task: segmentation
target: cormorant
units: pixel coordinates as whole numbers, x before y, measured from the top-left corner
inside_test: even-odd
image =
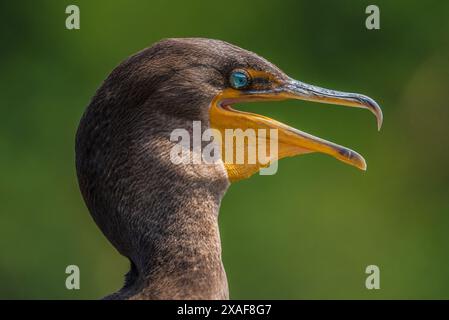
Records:
[[[175,163],[169,158],[176,142],[169,138],[175,129],[183,129],[192,134],[195,121],[200,121],[201,133],[212,127],[223,133],[227,129],[278,129],[278,155],[270,160],[311,152],[325,153],[365,171],[366,163],[357,152],[313,136],[261,115],[235,110],[230,106],[240,102],[293,99],[300,99],[370,109],[376,116],[379,129],[382,122],[382,112],[377,103],[364,95],[334,91],[306,84],[292,79],[270,62],[251,52],[222,41],[198,38],[162,40],[128,58],[113,70],[95,94],[81,119],[76,137],[76,167],[80,190],[93,219],[107,238],[119,252],[130,260],[131,266],[122,289],[106,298],[111,299],[228,299],[228,285],[222,262],[218,220],[220,202],[231,182],[248,177],[266,165],[262,163],[234,164],[221,158],[214,162],[188,162]],[[187,152],[196,157],[197,150],[191,144]]]

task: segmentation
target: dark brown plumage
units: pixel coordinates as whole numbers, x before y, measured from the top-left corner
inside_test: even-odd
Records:
[[[193,38],[163,40],[125,60],[106,79],[93,98],[81,119],[76,138],[76,165],[80,189],[91,215],[104,234],[119,252],[130,260],[131,266],[123,288],[106,298],[113,299],[225,299],[229,297],[226,277],[221,258],[221,249],[218,225],[218,214],[221,200],[230,182],[248,177],[260,169],[260,163],[249,165],[237,165],[222,160],[212,163],[188,163],[174,164],[170,159],[170,152],[176,143],[169,140],[174,129],[185,129],[192,135],[194,121],[201,121],[202,131],[212,127],[222,131],[230,126],[252,128],[274,128],[279,131],[279,158],[313,152],[321,152],[364,170],[366,166],[365,160],[354,151],[302,132],[265,117],[233,110],[229,105],[243,101],[302,99],[369,109],[377,116],[379,127],[382,122],[382,111],[373,100],[363,95],[334,91],[313,86],[291,79],[271,63],[253,53],[219,40]],[[230,80],[230,74],[237,74],[248,82],[238,88]],[[198,153],[192,146],[188,151],[193,155]]]
[[[161,41],[125,60],[109,75],[92,100],[81,120],[76,139],[76,164],[80,188],[90,212],[98,226],[119,252],[131,261],[131,269],[126,278],[125,287],[108,298],[153,299],[180,298],[217,299],[228,298],[227,282],[221,259],[221,248],[217,221],[220,202],[229,184],[223,164],[207,165],[172,165],[168,155],[173,143],[169,141],[171,131],[176,128],[183,128],[192,131],[192,120],[201,120],[204,128],[209,126],[208,106],[213,97],[228,84],[229,71],[243,66],[282,74],[274,65],[252,53],[221,41],[205,39],[170,39]]]

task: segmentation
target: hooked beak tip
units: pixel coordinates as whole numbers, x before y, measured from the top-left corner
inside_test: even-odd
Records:
[[[366,108],[370,110],[376,117],[377,121],[377,125],[378,131],[380,131],[383,123],[383,115],[382,110],[375,100],[363,95],[360,95],[359,100],[362,104],[366,106]]]

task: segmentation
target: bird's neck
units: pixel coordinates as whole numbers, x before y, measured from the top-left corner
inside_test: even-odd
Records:
[[[157,219],[148,222],[149,226],[142,226],[141,229],[152,229],[151,234],[147,234],[141,241],[140,248],[145,251],[136,254],[136,264],[127,276],[127,284],[116,298],[145,299],[228,299],[227,281],[221,258],[221,246],[218,223],[219,200],[207,190],[199,188],[191,191],[190,196],[182,195],[183,200],[179,207],[165,208],[171,211],[162,213],[167,216],[159,222],[156,228],[153,224]],[[152,215],[152,211],[147,214]]]
[[[191,191],[190,197],[184,197],[182,208],[174,211],[159,227],[160,233],[148,237],[150,250],[141,282],[141,289],[137,297],[142,298],[175,299],[228,299],[228,290],[226,277],[221,258],[221,246],[218,223],[219,200],[205,190],[197,189]]]
[[[117,297],[136,299],[228,299],[228,289],[226,277],[221,258],[221,245],[218,224],[218,214],[221,200],[229,184],[223,165],[200,165],[188,164],[180,166],[165,161],[164,167],[159,165],[157,169],[145,168],[158,175],[146,180],[144,189],[140,189],[141,198],[137,198],[138,207],[130,204],[126,207],[136,211],[135,216],[128,211],[128,230],[134,234],[133,243],[123,249],[122,253],[130,258],[134,265],[127,277],[127,282]],[[154,154],[161,154],[161,150],[152,150]],[[161,148],[160,142],[156,148]],[[151,163],[156,163],[152,158]]]

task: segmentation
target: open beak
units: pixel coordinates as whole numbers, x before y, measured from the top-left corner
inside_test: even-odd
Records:
[[[382,112],[379,106],[373,99],[360,94],[341,92],[322,88],[291,79],[288,79],[267,90],[253,90],[243,91],[230,88],[223,91],[213,100],[210,110],[211,127],[220,131],[223,136],[226,129],[254,129],[257,135],[258,129],[278,129],[278,150],[277,155],[272,155],[271,161],[280,159],[284,157],[315,152],[324,153],[362,170],[366,170],[366,162],[360,154],[350,149],[314,136],[264,116],[232,109],[231,105],[239,102],[296,99],[368,109],[376,116],[378,130],[380,130],[383,119]],[[237,164],[224,161],[229,177],[231,181],[239,180],[248,177],[266,165],[260,163],[252,164]],[[227,151],[222,149],[222,153]]]

